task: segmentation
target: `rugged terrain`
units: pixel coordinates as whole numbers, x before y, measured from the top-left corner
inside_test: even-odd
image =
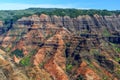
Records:
[[[7,25],[10,27],[3,27],[5,26],[4,22],[0,21],[0,56],[0,80],[120,80],[120,15],[102,16],[96,14],[92,16],[86,15],[79,16],[75,18],[72,18],[68,16],[57,16],[55,15],[51,16],[43,14],[40,15],[34,15],[27,17],[23,17],[15,22],[11,21]]]

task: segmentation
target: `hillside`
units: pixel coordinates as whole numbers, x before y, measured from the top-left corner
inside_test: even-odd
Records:
[[[24,16],[28,17],[29,16],[35,14],[42,14],[43,13],[51,16],[52,15],[63,16],[78,17],[80,15],[92,15],[96,14],[104,16],[105,15],[109,15],[109,16],[113,14],[118,15],[120,14],[120,11],[118,10],[115,11],[101,10],[89,9],[91,10],[76,9],[68,9],[54,8],[27,8],[29,9],[21,10],[1,10],[0,13],[0,20],[5,21],[7,21],[13,19],[15,21],[18,19],[23,17]]]
[[[1,18],[0,27],[0,80],[120,80],[120,24],[120,18],[119,11],[93,10],[85,10],[65,9],[42,9],[44,10],[31,8],[26,11],[23,10],[17,12],[21,13],[21,18],[14,20],[16,17],[10,18],[12,19],[7,18],[8,22],[6,24],[6,18]],[[32,11],[30,15],[24,16],[23,13],[25,14],[29,14],[28,11]],[[8,11],[15,14],[18,13],[13,11],[12,11]]]

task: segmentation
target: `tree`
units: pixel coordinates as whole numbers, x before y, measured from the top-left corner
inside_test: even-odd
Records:
[[[23,51],[18,49],[17,49],[12,52],[11,53],[11,54],[16,56],[19,57],[24,57]]]

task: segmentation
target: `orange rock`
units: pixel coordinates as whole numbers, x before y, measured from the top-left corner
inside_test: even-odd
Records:
[[[45,21],[43,20],[49,21],[50,19],[48,15],[42,14],[40,16],[40,21]]]
[[[19,63],[20,59],[18,59],[14,54],[13,59],[13,60],[15,63]]]
[[[46,48],[41,48],[38,52],[33,58],[33,64],[35,65],[39,65],[43,60],[45,56]]]
[[[86,66],[88,65],[84,62],[82,62],[79,69],[78,70],[78,74],[82,74],[86,79],[87,80],[101,80],[97,74],[91,69],[88,67]]]
[[[54,61],[52,57],[45,65],[46,66],[44,66],[46,70],[50,73],[55,80],[68,80],[68,78],[64,71],[60,68],[62,67],[59,67],[55,61]]]

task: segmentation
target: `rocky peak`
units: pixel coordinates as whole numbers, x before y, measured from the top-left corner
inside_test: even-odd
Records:
[[[42,14],[40,16],[40,21],[48,21],[49,22],[50,21],[50,17],[48,15]]]

